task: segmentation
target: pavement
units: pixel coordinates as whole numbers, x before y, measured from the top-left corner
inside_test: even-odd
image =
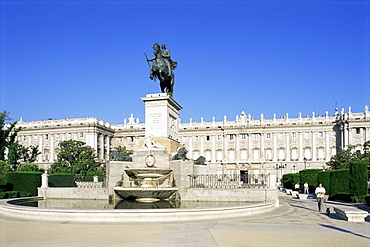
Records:
[[[326,205],[332,209],[329,215],[318,212],[316,200],[311,196],[306,200],[298,199],[279,191],[280,207],[268,213],[243,217],[213,220],[182,222],[154,223],[86,223],[64,222],[33,221],[7,217],[0,214],[0,245],[9,247],[16,246],[66,246],[70,247],[79,246],[126,246],[130,247],[157,246],[165,247],[170,246],[202,246],[206,247],[221,246],[241,247],[256,246],[297,246],[301,247],[308,246],[349,246],[353,247],[370,246],[370,214],[363,223],[350,222],[337,218],[332,207],[337,204],[341,204],[358,207],[370,213],[370,208],[363,204],[354,204],[343,202],[330,202]]]

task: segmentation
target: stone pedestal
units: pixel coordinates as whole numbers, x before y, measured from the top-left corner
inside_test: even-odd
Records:
[[[165,147],[168,153],[175,153],[180,146],[179,137],[179,112],[182,108],[175,100],[166,93],[160,93],[158,94],[148,94],[144,97],[140,98],[145,102],[145,121],[146,125],[145,132],[145,136],[152,136],[154,141],[160,144]]]

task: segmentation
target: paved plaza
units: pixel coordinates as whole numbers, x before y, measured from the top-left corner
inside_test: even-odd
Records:
[[[326,205],[332,207],[330,216],[317,212],[317,205],[315,199],[311,197],[306,200],[298,200],[279,191],[280,208],[268,213],[246,217],[201,221],[141,224],[135,223],[115,223],[103,224],[60,222],[31,221],[0,216],[0,246],[132,246],[246,246],[357,246],[370,246],[370,215],[364,223],[353,223],[337,218],[332,208],[333,204],[349,204],[338,202],[331,202]],[[361,204],[361,209],[370,212],[370,208]]]

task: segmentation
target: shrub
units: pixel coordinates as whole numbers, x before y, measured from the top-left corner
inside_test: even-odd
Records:
[[[366,161],[360,161],[356,162],[351,162],[350,171],[350,194],[357,200],[356,198],[363,198],[363,196],[367,194],[367,190],[368,182],[367,184],[368,177],[367,172],[368,172],[367,168],[367,164]]]
[[[6,185],[8,191],[18,191],[24,195],[30,196],[34,196],[38,194],[37,187],[41,187],[41,172],[7,172],[4,177]]]
[[[30,195],[27,193],[22,193],[19,191],[8,191],[4,192],[0,192],[0,199],[16,198],[28,196]]]
[[[41,172],[37,164],[31,163],[23,163],[18,166],[17,171],[30,171],[39,172],[39,171]]]
[[[322,183],[323,186],[326,190],[326,194],[329,195],[333,195],[329,192],[331,192],[331,189],[330,184],[331,186],[330,179],[331,171],[329,170],[327,171],[322,171],[318,173],[318,178],[317,176],[318,182],[318,183]]]
[[[370,194],[368,194],[364,196],[364,199],[366,203],[366,205],[370,207]]]
[[[300,177],[298,173],[290,173],[288,174],[284,174],[283,177],[283,184],[284,188],[293,189],[295,184],[298,183],[300,183]]]
[[[76,187],[75,181],[75,177],[73,175],[66,173],[68,174],[62,173],[59,173],[55,174],[50,174],[48,178],[48,186],[51,187]]]
[[[300,176],[300,181],[302,181],[302,183],[308,182],[309,186],[309,190],[310,192],[314,192],[315,189],[318,184],[318,179],[317,181],[318,173],[323,171],[321,170],[323,169],[307,169],[299,172]]]
[[[350,197],[349,176],[349,169],[341,169],[337,170],[333,170],[329,171],[330,175],[330,190],[328,194],[332,197],[330,198],[344,200],[348,201]]]
[[[2,160],[0,160],[0,184],[3,183],[3,178],[5,173],[11,171],[12,171],[10,164],[9,164],[6,162]]]

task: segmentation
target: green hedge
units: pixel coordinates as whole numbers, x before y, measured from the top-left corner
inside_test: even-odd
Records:
[[[330,194],[331,190],[331,178],[330,180],[331,171],[322,171],[318,173],[318,179],[317,177],[318,183],[322,183],[323,186],[326,190],[326,194],[328,195],[332,195]]]
[[[77,187],[75,183],[75,178],[73,175],[66,173],[58,173],[54,174],[50,174],[48,177],[48,186],[51,187]]]
[[[370,194],[368,194],[364,196],[364,199],[366,203],[366,205],[370,207]]]
[[[284,188],[290,189],[294,189],[294,185],[297,183],[300,183],[300,175],[297,173],[291,173],[287,174],[284,174],[283,177],[283,184]],[[302,185],[301,186],[302,188]]]
[[[4,176],[7,191],[19,191],[20,193],[25,194],[31,196],[35,196],[38,194],[37,187],[41,187],[41,172],[7,172]]]
[[[24,191],[20,192],[22,191],[4,191],[0,192],[0,199],[16,198],[23,197],[31,196],[30,193]]]
[[[367,194],[367,189],[368,185],[367,180],[368,182],[368,176],[367,171],[368,173],[367,166],[367,162],[365,161],[360,161],[356,162],[351,162],[350,171],[350,194],[355,198],[361,198],[365,195]]]
[[[309,189],[310,193],[314,192],[316,187],[318,186],[318,173],[324,171],[321,169],[307,169],[299,172],[300,176],[300,181],[303,183],[307,182],[309,186]]]
[[[331,176],[330,177],[330,186],[331,190],[329,191],[329,195],[334,199],[339,199],[348,201],[350,197],[350,186],[349,188],[350,181],[349,177],[350,177],[349,169],[337,169],[339,170],[334,170],[330,171]]]

